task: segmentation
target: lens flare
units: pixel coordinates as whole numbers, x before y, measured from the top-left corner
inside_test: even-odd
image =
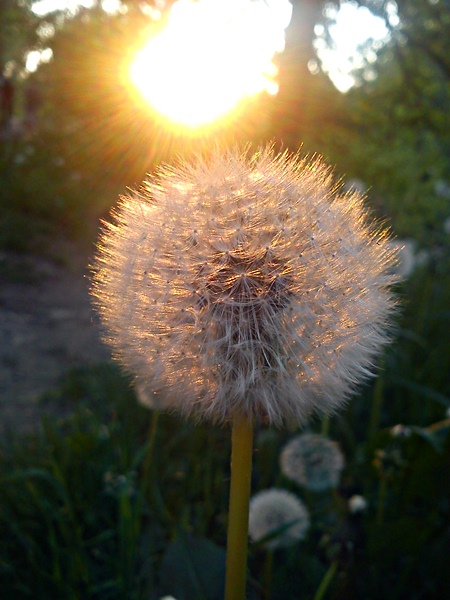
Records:
[[[144,99],[154,108],[172,121],[192,128],[213,122],[239,105],[242,100],[264,91],[270,94],[276,94],[278,89],[275,79],[277,70],[272,61],[275,54],[284,49],[284,28],[288,25],[291,14],[291,6],[287,0],[275,2],[257,2],[250,0],[232,0],[226,3],[221,0],[180,0],[173,5],[165,28],[141,48],[131,66],[130,73],[132,81]]]

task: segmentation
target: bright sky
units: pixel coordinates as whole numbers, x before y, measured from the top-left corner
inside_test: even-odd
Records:
[[[317,36],[315,43],[315,48],[324,68],[337,88],[344,92],[348,91],[356,82],[351,73],[353,69],[375,62],[376,56],[374,49],[380,48],[388,38],[388,30],[383,19],[375,16],[365,7],[358,7],[355,3],[347,2],[338,10],[331,6],[325,9],[326,16],[334,22],[329,29],[334,44],[333,48],[328,47],[323,37],[324,29],[321,25],[316,26],[315,32]],[[399,20],[394,2],[388,4],[389,23],[394,26],[398,24]],[[358,51],[358,47],[365,43],[369,38],[373,40],[373,49],[366,50],[364,56]],[[375,76],[375,72],[366,67],[365,74],[368,79]]]
[[[342,5],[339,12],[330,5],[326,6],[327,16],[335,21],[330,30],[334,43],[335,48],[328,48],[322,38],[323,30],[319,25],[316,31],[317,36],[316,49],[323,66],[338,89],[345,92],[356,82],[351,74],[353,68],[361,66],[363,57],[357,51],[359,45],[371,38],[380,46],[387,37],[388,33],[383,20],[375,16],[365,7],[358,8],[356,4],[349,2]],[[40,16],[57,9],[75,11],[77,7],[82,6],[88,8],[93,6],[95,0],[37,0],[33,6],[33,11]],[[269,6],[274,26],[279,28],[279,33],[282,37],[289,14],[288,0],[261,0],[261,3]],[[121,6],[120,0],[102,0],[102,7],[107,11],[113,13],[119,11]],[[244,3],[248,4],[248,0],[218,0],[215,6],[224,5],[235,8]],[[395,3],[391,2],[390,15],[391,24],[395,25],[399,22],[395,9]],[[375,53],[369,53],[364,57],[369,64],[376,59]],[[366,74],[370,79],[370,69],[366,69]]]
[[[94,4],[94,0],[37,0],[32,7],[34,13],[41,16],[56,10],[64,10],[75,11],[79,7],[91,8]]]

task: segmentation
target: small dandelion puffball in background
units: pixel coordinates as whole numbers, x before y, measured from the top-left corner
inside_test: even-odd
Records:
[[[313,413],[329,414],[342,405],[360,382],[371,375],[376,356],[387,341],[387,322],[395,304],[388,287],[396,280],[389,268],[396,252],[389,248],[387,236],[376,227],[366,223],[366,212],[358,192],[339,193],[326,166],[285,154],[274,157],[269,147],[250,157],[236,150],[215,153],[194,163],[163,167],[136,192],[121,199],[113,224],[105,224],[94,265],[93,296],[105,330],[105,338],[127,369],[134,374],[141,402],[218,423],[228,421],[233,413],[270,425],[305,422]]]
[[[350,513],[355,514],[360,513],[366,510],[367,506],[367,501],[363,496],[359,495],[353,495],[348,501],[348,505]]]
[[[282,450],[280,457],[281,470],[285,476],[298,484],[312,491],[320,492],[337,486],[339,482],[341,473],[345,463],[343,455],[337,443],[321,435],[305,433],[291,439]]]
[[[310,520],[308,511],[301,501],[293,494],[287,491],[278,489],[271,489],[261,491],[251,498],[249,513],[249,534],[252,540],[257,542],[269,535],[279,533],[267,541],[267,548],[272,549],[289,546],[304,538],[309,527]]]

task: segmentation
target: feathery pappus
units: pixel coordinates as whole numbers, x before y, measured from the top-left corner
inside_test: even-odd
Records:
[[[379,225],[371,223],[359,191],[343,192],[334,181],[330,169],[319,159],[310,160],[286,153],[275,155],[270,145],[253,154],[237,149],[212,152],[210,156],[161,168],[144,182],[140,189],[121,199],[112,222],[104,225],[94,263],[92,294],[105,331],[105,338],[127,370],[134,374],[139,397],[145,404],[222,424],[237,412],[257,422],[276,426],[307,421],[313,414],[331,414],[343,404],[359,384],[373,373],[375,359],[389,339],[389,322],[396,303],[389,287],[397,280],[391,268],[396,259],[387,234]]]

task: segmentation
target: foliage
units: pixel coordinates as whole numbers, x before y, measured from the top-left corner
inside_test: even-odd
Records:
[[[79,239],[91,239],[100,215],[109,209],[111,194],[115,197],[123,188],[112,184],[104,186],[103,190],[93,189],[91,183],[85,173],[77,168],[68,155],[67,146],[54,133],[42,131],[36,134],[5,140],[0,150],[0,168],[2,172],[2,184],[0,188],[1,229],[0,243],[2,247],[21,252],[43,250],[48,246],[48,240],[55,236],[67,236]]]
[[[23,59],[23,52],[24,48],[33,48],[38,42],[38,36],[37,32],[40,20],[29,11],[30,0],[19,2],[15,0],[3,0],[0,4],[0,72],[3,72],[4,67],[10,63],[20,63]]]
[[[226,484],[223,474],[226,470],[228,441],[224,432],[201,430],[192,435],[194,428],[164,417],[157,434],[151,463],[152,448],[145,431],[151,424],[148,412],[137,405],[127,380],[120,377],[114,368],[105,367],[69,374],[58,399],[44,398],[43,402],[58,401],[73,405],[74,413],[69,419],[60,423],[44,421],[41,434],[20,440],[12,436],[3,446],[1,455],[2,467],[2,578],[12,597],[71,598],[155,598],[155,569],[160,567],[162,581],[169,579],[164,572],[181,550],[179,537],[176,545],[170,544],[179,529],[195,531],[197,536],[208,534],[214,529],[223,543],[223,522],[216,525],[216,515],[224,513],[226,506]],[[196,456],[208,457],[203,461],[195,460]],[[198,552],[205,552],[200,542]]]
[[[39,19],[23,5],[20,14],[24,21],[21,52],[10,56],[15,70],[15,100],[13,121],[7,129],[1,130],[0,165],[2,183],[0,195],[0,206],[2,210],[3,235],[0,244],[21,251],[34,249],[36,229],[53,236],[59,228],[63,235],[92,236],[92,230],[127,186],[137,186],[146,174],[163,160],[168,160],[177,154],[198,152],[211,142],[262,139],[265,134],[262,115],[267,98],[256,99],[234,116],[233,120],[197,134],[170,129],[140,98],[130,81],[128,70],[134,53],[161,24],[142,11],[139,3],[129,2],[129,11],[114,15],[106,14],[99,6],[93,10],[81,9],[71,16],[57,11]],[[52,59],[39,67],[36,73],[24,73],[24,67],[27,50],[51,47]],[[38,93],[36,114],[30,122],[25,99],[30,88]],[[32,41],[24,34],[29,31],[36,33]]]
[[[369,67],[379,75],[372,81],[364,81],[364,68],[360,74],[361,87],[340,95],[323,72],[313,76],[305,66],[312,54],[313,26],[317,19],[323,20],[320,2],[310,2],[306,19],[301,3],[294,3],[294,17],[288,32],[288,49],[279,59],[280,94],[272,100],[262,96],[222,129],[206,131],[193,138],[171,130],[140,102],[126,75],[133,51],[161,24],[149,17],[136,2],[127,2],[128,12],[111,15],[97,8],[79,11],[70,17],[57,11],[39,19],[29,11],[29,5],[10,1],[6,6],[13,21],[6,20],[1,27],[14,32],[9,23],[18,21],[23,38],[14,38],[21,47],[21,52],[4,40],[18,73],[27,53],[23,49],[52,47],[53,59],[23,80],[17,79],[17,119],[24,118],[24,98],[27,86],[37,87],[42,99],[33,131],[20,131],[18,136],[6,140],[0,159],[4,180],[1,202],[8,228],[5,244],[20,247],[29,236],[16,233],[23,221],[26,232],[33,229],[29,222],[37,219],[38,227],[64,224],[77,235],[104,213],[126,186],[135,186],[159,161],[171,159],[176,153],[189,154],[218,139],[241,141],[273,139],[280,145],[324,155],[340,176],[362,180],[369,190],[369,201],[381,218],[388,217],[399,237],[414,237],[422,247],[443,243],[441,222],[449,216],[448,197],[438,191],[449,179],[449,69],[446,45],[449,22],[445,2],[397,2],[400,25],[390,26],[391,3],[366,0],[362,3],[384,19],[391,31],[390,43],[377,51],[378,61]],[[31,146],[35,149],[33,161],[18,165],[14,163]]]
[[[450,72],[447,43],[450,25],[450,15],[447,2],[430,2],[422,0],[395,3],[399,23],[392,26],[393,3],[382,0],[361,0],[358,4],[368,7],[373,13],[384,19],[390,34],[389,42],[381,48],[374,47],[370,39],[361,50],[362,56],[377,55],[376,63],[365,62],[362,68],[353,75],[360,84],[345,95],[337,92],[322,72],[312,77],[304,68],[296,83],[299,90],[295,93],[300,99],[295,109],[295,115],[283,115],[292,124],[287,138],[291,146],[303,145],[305,151],[322,153],[344,178],[362,180],[368,190],[369,200],[380,216],[389,218],[395,233],[402,237],[412,237],[425,247],[444,243],[442,221],[449,217],[448,192],[442,193],[450,177],[450,162],[449,158]],[[291,79],[282,78],[280,84],[288,89],[294,87]],[[305,50],[296,60],[305,62],[309,57]],[[324,25],[328,28],[330,24],[325,18]],[[293,60],[282,55],[281,60]],[[273,128],[276,136],[277,123]]]

